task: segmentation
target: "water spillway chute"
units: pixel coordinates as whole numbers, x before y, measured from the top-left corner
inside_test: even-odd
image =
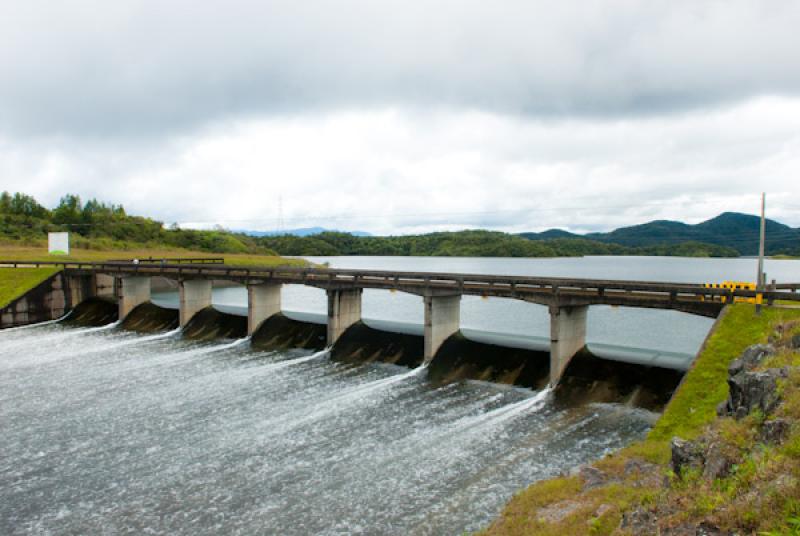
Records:
[[[184,328],[184,337],[197,340],[209,340],[221,338],[228,339],[241,339],[247,335],[247,318],[237,315],[222,312],[212,307],[206,307],[197,313],[192,317]]]
[[[252,337],[252,344],[254,348],[270,350],[281,350],[293,348],[320,350],[326,348],[327,330],[326,325],[292,319],[282,313],[278,313],[270,317],[261,324]]]
[[[124,320],[122,324],[123,329],[145,333],[160,332],[177,328],[179,324],[178,311],[172,309],[164,308],[150,302],[146,302],[135,307]]]
[[[684,373],[680,370],[624,362],[597,357],[584,350],[572,358],[555,390],[555,398],[560,404],[575,405],[596,402],[616,402],[658,411],[665,406],[680,382]]]
[[[66,324],[81,326],[104,326],[118,320],[118,306],[112,301],[99,298],[90,298],[80,303],[72,309],[71,314],[65,321]]]

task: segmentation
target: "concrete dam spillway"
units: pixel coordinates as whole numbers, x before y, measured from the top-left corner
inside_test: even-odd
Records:
[[[548,352],[525,346],[499,335],[467,331],[467,335],[451,335],[428,365],[424,375],[432,384],[439,385],[465,380],[476,380],[517,386],[540,390],[548,386]],[[574,358],[555,390],[554,399],[563,404],[598,402],[622,402],[652,410],[659,410],[667,401],[682,377],[683,371],[663,367],[645,366],[612,359],[602,359],[583,350]],[[294,348],[320,351],[326,348],[326,328],[323,317],[309,314],[277,313],[264,322],[253,334],[247,336],[247,319],[242,312],[235,314],[208,307],[199,311],[181,330],[181,336],[190,340],[241,339],[247,337],[251,348],[272,351],[287,351]],[[329,352],[330,359],[343,363],[356,364],[379,362],[414,368],[423,366],[423,337],[416,326],[369,322],[385,329],[377,329],[360,321],[347,329]],[[121,328],[146,333],[164,332],[179,328],[179,311],[147,302],[138,306],[119,324]],[[101,326],[104,322],[116,319],[117,305],[108,300],[90,299],[80,304],[67,322],[83,326]]]
[[[681,367],[654,367],[648,356],[623,349],[610,359],[616,348],[590,344],[571,355],[552,389],[550,338],[539,340],[460,329],[454,321],[454,302],[423,302],[431,324],[378,322],[363,318],[354,293],[335,295],[322,317],[283,311],[274,289],[247,291],[255,306],[242,309],[211,305],[210,282],[186,286],[173,309],[150,295],[150,285],[126,286],[124,282],[80,273],[78,280],[62,284],[72,295],[71,313],[63,322],[0,331],[0,416],[4,424],[7,461],[0,463],[0,478],[15,485],[0,490],[0,532],[11,534],[59,530],[76,533],[107,531],[165,534],[270,533],[295,534],[456,534],[483,527],[514,492],[532,481],[568,470],[627,444],[647,431],[656,415],[647,410],[662,408],[682,375]],[[660,355],[661,363],[669,366],[671,355]]]

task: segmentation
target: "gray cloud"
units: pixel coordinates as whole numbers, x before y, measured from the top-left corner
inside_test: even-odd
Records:
[[[27,0],[0,4],[0,130],[8,135],[88,137],[176,134],[221,121],[255,116],[312,115],[334,110],[392,107],[449,110],[477,109],[499,114],[522,114],[534,118],[594,117],[615,118],[681,112],[767,94],[795,95],[800,92],[800,67],[798,63],[800,2],[745,0],[695,2],[691,0],[576,2],[395,1],[267,2],[228,0],[224,2],[170,1],[116,2]]]
[[[52,206],[66,191],[123,204],[130,212],[196,225],[269,230],[277,228],[279,199],[286,227],[322,226],[379,233],[405,233],[485,227],[514,232],[559,227],[580,231],[607,229],[654,219],[676,219],[697,222],[728,210],[755,213],[761,189],[767,190],[769,216],[799,227],[797,177],[800,173],[800,98],[760,98],[727,108],[699,113],[609,121],[594,119],[543,121],[480,112],[442,112],[424,115],[397,110],[338,112],[310,117],[261,118],[221,123],[190,135],[151,143],[116,143],[85,140],[7,140],[0,136],[0,172],[4,189],[26,191]]]

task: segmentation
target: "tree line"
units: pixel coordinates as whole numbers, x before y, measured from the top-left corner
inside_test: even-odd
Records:
[[[41,205],[31,195],[3,192],[0,196],[0,237],[3,241],[29,245],[39,245],[45,243],[47,232],[67,231],[71,233],[71,246],[79,248],[90,249],[179,248],[217,253],[276,254],[251,237],[243,234],[234,234],[221,229],[213,230],[195,230],[181,229],[176,226],[166,228],[162,222],[147,217],[128,215],[122,205],[108,204],[93,199],[83,202],[79,196],[71,194],[63,196],[56,207],[50,210]]]
[[[580,238],[559,238],[532,240],[521,236],[494,231],[472,230],[397,236],[357,236],[341,232],[325,232],[308,236],[285,235],[256,237],[224,230],[190,230],[164,226],[162,222],[147,217],[128,215],[122,205],[108,204],[93,199],[83,202],[79,196],[71,194],[64,195],[57,206],[51,210],[44,207],[30,195],[4,192],[0,196],[0,240],[25,244],[42,244],[48,231],[70,231],[73,247],[92,249],[117,249],[175,247],[217,253],[242,253],[308,256],[364,255],[387,256],[562,257],[594,255],[642,255],[720,257],[734,257],[739,255],[733,248],[699,242],[690,242],[632,247]]]

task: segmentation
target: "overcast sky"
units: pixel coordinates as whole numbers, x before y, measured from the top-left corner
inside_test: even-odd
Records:
[[[0,189],[26,192],[52,207],[65,192],[122,204],[130,211],[166,221],[265,230],[285,228],[320,226],[385,234],[482,227],[514,232],[558,227],[579,231],[608,229],[660,218],[697,222],[725,211],[757,212],[759,192],[767,191],[769,216],[800,227],[800,2],[793,0],[655,1],[350,1],[80,1],[0,0]]]

